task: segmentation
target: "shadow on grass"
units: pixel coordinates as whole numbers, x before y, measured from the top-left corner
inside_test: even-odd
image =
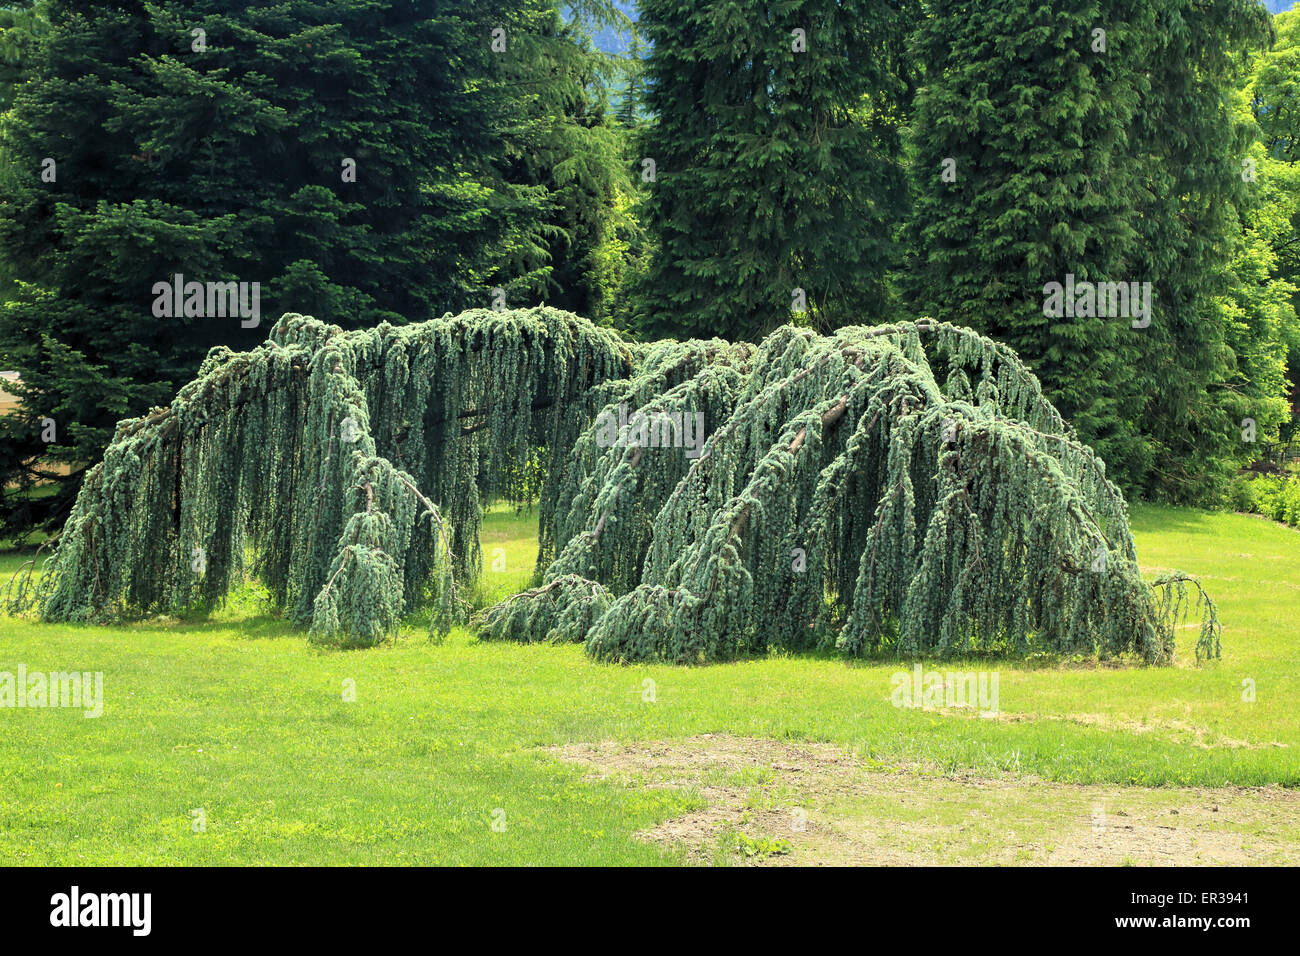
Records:
[[[635,667],[660,666],[696,669],[727,668],[739,664],[784,660],[834,663],[849,669],[870,669],[886,666],[909,671],[916,665],[949,671],[974,671],[995,669],[1001,667],[1011,670],[1104,670],[1147,669],[1153,667],[1136,655],[1126,655],[1103,659],[1078,655],[1064,655],[1038,651],[1022,654],[993,651],[979,654],[965,650],[959,655],[900,655],[890,648],[849,656],[832,647],[795,650],[775,649],[765,652],[752,652],[721,660],[678,662],[661,659],[628,661],[588,659],[594,664],[611,667]],[[513,641],[484,641],[471,631],[475,643],[528,643]],[[582,645],[576,641],[557,646]]]
[[[297,630],[281,616],[268,612],[249,616],[224,618],[220,617],[173,619],[154,622],[139,622],[129,626],[133,629],[144,629],[165,632],[183,631],[203,633],[230,631],[241,640],[257,640],[287,638],[306,638],[306,632]]]

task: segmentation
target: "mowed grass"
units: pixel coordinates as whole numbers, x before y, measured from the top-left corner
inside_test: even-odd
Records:
[[[703,805],[697,792],[589,782],[580,766],[558,760],[545,748],[577,742],[654,740],[716,734],[837,743],[882,766],[923,764],[929,772],[1018,773],[1068,783],[1216,786],[1300,785],[1300,532],[1250,516],[1139,506],[1132,513],[1144,569],[1180,568],[1201,576],[1224,620],[1224,660],[1197,666],[1192,658],[1195,627],[1184,629],[1179,665],[1158,669],[952,661],[924,665],[935,670],[995,670],[999,675],[1000,717],[899,709],[891,705],[891,675],[910,664],[845,661],[829,655],[767,658],[701,668],[592,664],[579,648],[481,643],[464,630],[437,646],[414,626],[391,645],[354,653],[318,651],[246,596],[205,622],[158,621],[113,628],[48,625],[0,617],[0,671],[103,671],[105,706],[98,720],[69,709],[0,709],[0,864],[617,864],[671,862],[682,857],[633,839],[634,833]],[[526,583],[533,569],[535,517],[498,509],[485,519],[483,597],[508,594]],[[0,558],[0,578],[14,572],[24,556]],[[1254,681],[1255,701],[1242,699],[1246,679]]]

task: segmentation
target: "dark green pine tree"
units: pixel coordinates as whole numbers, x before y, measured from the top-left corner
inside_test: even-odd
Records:
[[[1266,46],[1272,33],[1269,15],[1255,0],[1163,0],[1152,28],[1144,34],[1147,89],[1130,134],[1145,188],[1134,223],[1139,236],[1134,271],[1153,282],[1155,306],[1151,327],[1141,330],[1132,411],[1151,448],[1151,469],[1143,483],[1150,493],[1179,502],[1212,498],[1232,471],[1241,450],[1241,384],[1234,381],[1238,367],[1249,368],[1249,356],[1233,354],[1250,343],[1234,332],[1228,295],[1233,284],[1233,261],[1241,236],[1239,211],[1249,205],[1252,186],[1242,164],[1255,131],[1248,118],[1234,113],[1234,90],[1242,52]]]
[[[31,79],[40,36],[49,28],[47,17],[48,0],[22,0],[0,6],[0,125],[3,125],[3,114],[10,109],[18,90]],[[0,137],[0,204],[17,190],[22,179],[4,153],[3,139]],[[14,277],[0,255],[0,302],[8,297],[13,287]]]
[[[0,434],[0,478],[10,531],[65,513],[76,477],[58,495],[30,500],[24,493],[41,468],[31,464],[40,456],[81,467],[97,458],[118,420],[168,400],[213,344],[254,347],[281,312],[294,310],[346,325],[418,319],[487,302],[487,287],[520,239],[540,231],[546,196],[504,180],[508,146],[505,135],[521,93],[500,78],[492,31],[526,33],[543,0],[424,0],[420,2],[172,0],[107,4],[83,0],[51,0],[50,25],[34,58],[34,81],[23,86],[6,120],[3,149],[16,187],[0,199],[1,271],[22,281],[0,310],[0,367],[16,369],[23,379],[24,414],[7,419]],[[190,280],[260,282],[262,324],[242,329],[240,318],[155,317],[153,285],[178,273]],[[45,418],[56,423],[56,443],[43,442]]]
[[[1036,372],[1050,398],[1109,464],[1112,476],[1130,480],[1144,470],[1143,448],[1124,402],[1139,333],[1123,318],[1067,314],[1044,292],[1049,283],[1133,281],[1134,216],[1141,196],[1138,171],[1125,137],[1140,104],[1143,33],[1151,27],[1145,3],[1124,0],[1070,0],[1049,4],[1031,0],[935,0],[915,46],[927,75],[916,103],[913,218],[909,231],[914,259],[907,278],[916,311],[970,326],[1016,350]]]
[[[896,261],[895,225],[903,218],[905,194],[899,132],[911,94],[904,54],[906,37],[919,13],[918,3],[882,3],[866,0],[642,0],[638,24],[651,46],[644,73],[650,114],[637,173],[654,179],[646,184],[648,225],[659,246],[645,280],[640,323],[656,334],[719,336],[754,340],[803,311],[802,320],[824,327],[867,322],[890,312],[889,274]]]

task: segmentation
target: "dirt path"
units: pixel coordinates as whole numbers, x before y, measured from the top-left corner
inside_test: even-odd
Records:
[[[1300,793],[1280,787],[1193,789],[1060,784],[1026,776],[946,775],[920,767],[890,768],[866,764],[847,751],[825,744],[798,744],[706,734],[689,740],[565,746],[551,753],[590,768],[589,778],[625,786],[681,788],[697,793],[704,807],[637,836],[664,847],[683,850],[691,862],[754,865],[1016,865],[1235,865],[1300,863]]]

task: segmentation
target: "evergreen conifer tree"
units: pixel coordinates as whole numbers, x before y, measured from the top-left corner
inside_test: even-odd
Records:
[[[890,312],[889,270],[895,263],[894,233],[904,198],[899,129],[911,97],[903,49],[918,8],[914,3],[882,4],[866,0],[774,2],[767,0],[646,0],[640,6],[640,26],[652,46],[646,63],[647,103],[651,116],[643,138],[642,170],[654,169],[647,207],[649,227],[659,246],[645,279],[641,322],[655,334],[716,335],[753,341],[795,316],[824,328],[866,322]]]
[[[984,0],[976,4],[937,0],[918,36],[917,54],[927,73],[917,99],[912,180],[916,201],[910,231],[915,256],[907,278],[917,312],[966,323],[1013,348],[1034,368],[1050,398],[1111,466],[1128,475],[1141,468],[1141,449],[1122,403],[1136,345],[1128,322],[1093,314],[1048,314],[1045,285],[1130,280],[1138,183],[1125,135],[1140,105],[1140,84],[1133,46],[1148,25],[1140,4],[1072,0],[1048,5],[1024,0]]]

